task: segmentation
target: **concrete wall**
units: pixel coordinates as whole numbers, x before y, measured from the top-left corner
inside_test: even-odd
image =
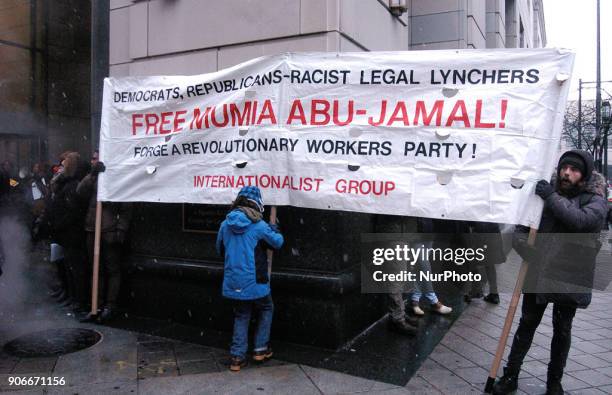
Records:
[[[52,2],[49,8],[48,23],[48,130],[47,128],[49,162],[55,163],[60,153],[69,150],[75,150],[88,157],[91,150],[90,133],[90,1],[74,0],[59,0]]]
[[[110,76],[169,74],[200,74],[228,67],[256,57],[291,51],[326,51],[405,50],[409,48],[408,16],[395,17],[389,12],[385,1],[369,0],[213,0],[209,1],[187,0],[172,2],[165,0],[134,1],[129,0],[111,0],[110,21]]]
[[[545,36],[541,0],[410,0],[410,30],[411,34],[410,49],[452,49],[475,48],[534,47],[545,45]],[[521,22],[524,28],[521,33]],[[521,37],[524,42],[521,46]]]

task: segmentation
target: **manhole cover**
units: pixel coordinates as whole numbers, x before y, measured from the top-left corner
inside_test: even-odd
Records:
[[[91,347],[100,341],[102,336],[99,332],[93,330],[78,328],[64,328],[62,329],[53,329],[31,333],[12,340],[4,346],[4,351],[12,355],[19,357],[34,357],[57,356],[74,352]]]

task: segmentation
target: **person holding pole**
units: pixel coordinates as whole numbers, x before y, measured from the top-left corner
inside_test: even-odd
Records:
[[[103,205],[101,214],[100,263],[99,283],[98,292],[101,307],[96,313],[91,312],[80,321],[87,322],[95,320],[99,323],[107,322],[116,314],[121,286],[121,263],[123,248],[130,225],[132,216],[133,204],[128,202],[107,202]],[[93,261],[95,238],[95,226],[97,199],[98,175],[105,171],[105,165],[99,159],[97,150],[92,154],[91,165],[91,170],[80,182],[77,187],[77,192],[82,199],[88,202],[88,206],[84,226],[89,263]]]
[[[284,240],[276,225],[266,223],[263,219],[264,208],[260,190],[254,186],[245,186],[239,192],[219,230],[216,243],[217,252],[224,257],[224,270],[222,294],[233,302],[234,318],[233,336],[230,352],[231,356],[230,370],[236,372],[247,365],[246,355],[248,348],[248,331],[250,319],[253,312],[257,313],[258,317],[254,340],[253,359],[257,362],[264,362],[273,356],[269,342],[273,313],[273,304],[271,296],[268,259],[260,242],[265,242],[267,247],[278,249],[282,246]]]
[[[527,243],[527,228],[517,227],[513,246],[523,259],[529,263],[523,293],[522,313],[503,375],[492,387],[493,394],[508,394],[518,389],[518,377],[522,363],[530,347],[536,330],[549,303],[553,303],[553,336],[551,344],[551,353],[547,376],[547,395],[564,394],[561,380],[570,348],[572,322],[577,308],[586,308],[591,302],[590,288],[581,285],[579,293],[571,290],[577,287],[567,287],[567,283],[582,278],[589,277],[592,283],[596,257],[600,247],[598,235],[605,223],[607,211],[607,203],[604,197],[606,187],[602,176],[593,171],[594,161],[590,153],[582,150],[573,150],[564,153],[559,160],[556,177],[550,183],[544,180],[538,182],[535,193],[544,200],[544,207],[535,245]],[[563,273],[562,283],[565,287],[551,287],[555,279]],[[585,239],[581,244],[567,243],[577,239]],[[571,233],[570,238],[561,236]]]

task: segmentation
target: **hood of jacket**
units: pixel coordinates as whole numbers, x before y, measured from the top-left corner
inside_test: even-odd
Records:
[[[244,233],[247,229],[250,224],[258,221],[254,221],[244,212],[247,211],[245,207],[241,207],[233,210],[227,214],[226,219],[227,224],[233,233],[240,234]]]

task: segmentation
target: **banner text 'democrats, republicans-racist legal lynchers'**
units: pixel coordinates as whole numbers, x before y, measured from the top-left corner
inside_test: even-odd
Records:
[[[101,154],[108,167],[100,182],[99,199],[114,201],[180,202],[228,204],[243,185],[259,185],[268,204],[352,211],[536,225],[542,205],[533,195],[534,183],[551,172],[556,157],[568,87],[559,76],[572,74],[573,53],[557,49],[517,50],[429,51],[333,54],[325,53],[293,53],[255,59],[227,69],[202,75],[110,78],[105,81],[101,134]]]

